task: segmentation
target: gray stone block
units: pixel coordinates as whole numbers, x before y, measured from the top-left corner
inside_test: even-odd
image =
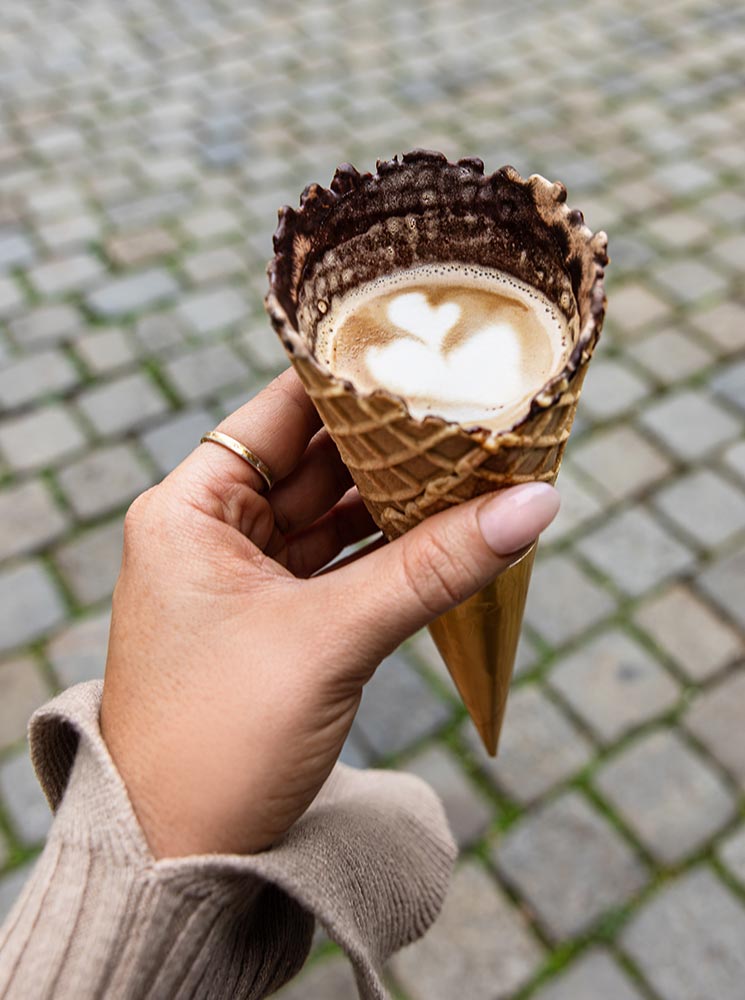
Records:
[[[0,750],[19,741],[25,736],[28,722],[32,713],[48,699],[49,693],[40,671],[35,662],[28,656],[0,663],[0,689],[2,696],[0,700]]]
[[[95,385],[81,393],[78,399],[78,406],[101,436],[117,436],[141,428],[169,410],[169,405],[152,380],[140,372],[119,377],[109,382]]]
[[[162,474],[166,475],[174,468],[192,451],[197,447],[203,434],[212,429],[216,422],[215,416],[208,410],[202,407],[181,412],[142,435],[141,441]]]
[[[78,519],[85,520],[115,511],[127,504],[153,484],[154,476],[138,457],[131,445],[122,443],[93,450],[82,458],[60,470],[56,480]]]
[[[116,235],[107,240],[105,248],[108,256],[116,265],[124,267],[136,266],[160,257],[168,256],[178,250],[178,243],[168,231],[160,228]]]
[[[614,629],[601,634],[577,651],[559,659],[548,679],[551,688],[560,695],[602,743],[609,744],[636,727],[670,711],[676,704],[680,695],[680,687],[645,649],[618,630]]]
[[[79,312],[71,305],[60,303],[61,304],[40,306],[27,312],[10,323],[10,331],[17,344],[24,349],[34,348],[42,344],[52,344],[71,339],[84,327],[84,322]]]
[[[131,342],[123,330],[115,328],[101,330],[95,329],[82,335],[75,340],[74,345],[77,354],[82,360],[88,370],[94,375],[100,375],[109,374],[130,364],[136,359],[136,353]]]
[[[36,255],[33,245],[27,237],[21,233],[15,232],[0,231],[0,270],[7,270],[27,266],[33,261]]]
[[[509,696],[497,758],[492,758],[487,754],[477,734],[469,727],[466,739],[481,769],[499,789],[521,805],[526,805],[541,797],[561,782],[569,778],[590,762],[593,754],[592,744],[545,695],[538,685],[530,684],[514,689]]]
[[[76,621],[55,635],[48,644],[46,654],[62,687],[68,687],[86,681],[103,677],[107,654],[110,619],[110,611],[107,607],[103,612]]]
[[[624,285],[614,292],[611,315],[614,327],[619,329],[625,337],[635,336],[653,324],[659,326],[669,318],[671,312],[669,304],[657,294],[649,289],[647,285],[639,281]]]
[[[558,515],[541,536],[542,542],[548,544],[562,541],[597,516],[603,509],[603,502],[577,475],[572,468],[570,462],[564,462],[557,485],[561,499],[561,505]]]
[[[725,624],[690,589],[682,585],[676,585],[640,607],[635,614],[635,620],[664,650],[691,681],[700,683],[730,664],[745,652],[745,642],[738,631]]]
[[[357,731],[371,751],[379,758],[397,753],[426,736],[433,734],[449,720],[452,710],[433,694],[425,682],[399,653],[385,659],[371,681],[365,686],[361,705],[356,718]]]
[[[25,749],[4,760],[0,765],[0,793],[14,829],[21,842],[27,845],[36,844],[44,840],[51,825],[52,815],[49,806],[36,778],[27,750]]]
[[[11,276],[0,276],[0,319],[6,320],[17,314],[21,309],[25,301],[22,291],[16,281]]]
[[[248,305],[243,295],[235,288],[228,285],[206,291],[199,291],[183,297],[176,309],[176,313],[187,328],[202,336],[234,326],[246,317],[248,310]]]
[[[726,677],[714,686],[699,693],[692,702],[683,719],[684,725],[691,733],[733,777],[745,790],[745,668],[739,668],[736,672]]]
[[[61,596],[40,562],[28,561],[0,571],[0,650],[11,649],[40,637],[65,617],[65,609]]]
[[[726,867],[729,873],[745,887],[745,827],[741,827],[723,841],[717,851],[720,862]]]
[[[669,476],[673,468],[668,458],[630,426],[618,425],[596,433],[573,449],[571,453],[572,463],[587,475],[614,501],[628,499]]]
[[[708,869],[697,868],[678,877],[650,899],[632,919],[620,936],[622,947],[638,966],[661,1000],[701,1000],[715,997],[719,1000],[741,1000],[745,971],[745,953],[741,945],[745,937],[745,912],[736,897]]]
[[[512,827],[494,849],[493,856],[501,876],[526,901],[549,937],[554,941],[563,941],[586,932],[607,912],[628,902],[644,885],[647,879],[646,867],[611,825],[577,792],[569,792],[534,810]]]
[[[85,444],[85,437],[66,409],[59,403],[26,414],[6,419],[0,425],[0,449],[11,468],[21,473],[57,464],[64,459],[80,451]]]
[[[665,865],[677,864],[699,849],[730,821],[735,812],[735,801],[718,774],[673,731],[657,731],[644,736],[601,767],[594,779],[598,788],[657,861]]]
[[[740,479],[745,484],[745,441],[741,441],[736,443],[726,450],[723,457],[726,467]]]
[[[650,392],[650,384],[619,360],[599,358],[591,366],[583,388],[579,409],[579,413],[597,420],[606,420],[616,418],[636,408],[639,404]]]
[[[218,206],[199,207],[199,209],[183,218],[181,225],[187,236],[192,239],[200,242],[239,233],[241,229],[240,217],[233,208]]]
[[[486,831],[495,813],[495,807],[476,789],[455,757],[442,747],[435,745],[426,748],[404,763],[403,769],[420,777],[433,788],[443,803],[451,829],[460,848],[467,847],[480,838]]]
[[[36,291],[42,296],[54,296],[83,291],[96,283],[104,271],[103,267],[99,259],[91,254],[81,253],[65,258],[59,258],[39,264],[28,272],[29,280]]]
[[[68,524],[68,518],[55,504],[43,483],[38,480],[30,480],[15,486],[10,486],[0,492],[0,561],[22,554],[27,554],[42,548],[63,534]]]
[[[696,341],[675,329],[665,329],[653,334],[634,346],[629,355],[660,383],[667,386],[683,380],[706,368],[712,361],[712,354],[700,340]]]
[[[543,949],[531,933],[524,915],[512,905],[484,868],[470,861],[456,871],[440,917],[424,938],[395,955],[391,962],[392,974],[412,1000],[450,1000],[454,997],[488,997],[492,1000],[506,1000],[527,983],[543,960]]]
[[[65,392],[78,384],[81,379],[76,369],[61,350],[44,350],[27,357],[16,360],[0,368],[0,408],[8,410],[25,405],[49,394]]]
[[[536,992],[533,1000],[644,1000],[644,996],[632,982],[616,960],[603,949],[594,947],[574,961],[568,969]]]
[[[84,605],[91,604],[111,595],[120,568],[122,549],[122,520],[118,519],[91,529],[59,547],[54,554],[55,563],[78,601]]]
[[[700,390],[683,390],[666,397],[648,408],[639,419],[643,426],[678,457],[685,461],[695,461],[706,458],[713,450],[737,437],[740,432],[740,422]]]
[[[578,551],[598,570],[611,579],[618,588],[629,595],[637,596],[691,568],[695,563],[692,553],[641,506],[622,511],[608,520],[601,526],[583,537],[577,544]]]
[[[225,343],[217,343],[198,348],[164,363],[163,368],[166,376],[183,400],[191,403],[214,397],[221,390],[251,381],[251,372],[244,359]]]
[[[654,499],[654,506],[662,512],[679,528],[697,543],[706,548],[721,546],[745,528],[745,493],[709,469],[700,469],[688,473],[657,493]]]
[[[203,284],[239,275],[246,275],[247,264],[234,247],[216,247],[216,248],[193,253],[185,257],[182,263],[183,268],[190,280],[196,284]]]
[[[716,394],[727,401],[734,407],[738,408],[745,414],[745,360],[737,363],[731,364],[721,371],[712,379],[711,384]]]
[[[719,271],[695,258],[685,258],[664,263],[653,271],[657,283],[671,298],[674,302],[684,306],[690,306],[704,299],[723,294],[727,288],[727,279]]]
[[[79,249],[97,241],[101,232],[101,224],[95,216],[87,214],[81,214],[45,224],[38,227],[39,237],[49,250],[54,252],[65,250]]]
[[[276,373],[286,368],[289,364],[287,356],[278,337],[267,322],[266,325],[254,327],[247,331],[241,339],[241,344],[247,351],[252,364],[262,371],[272,373]]]
[[[567,555],[556,555],[540,560],[534,569],[525,612],[525,620],[544,640],[555,646],[560,646],[574,638],[615,611],[615,600],[582,570]]]
[[[740,351],[745,345],[745,305],[732,301],[725,301],[714,306],[699,311],[691,317],[691,322],[699,330],[718,348],[727,355]]]
[[[728,614],[736,624],[745,630],[745,602],[742,598],[742,585],[745,578],[745,548],[739,548],[709,565],[698,577],[698,583],[703,592]]]
[[[114,279],[89,294],[86,299],[87,307],[97,315],[107,319],[141,311],[148,307],[158,305],[175,298],[179,291],[177,283],[169,272],[161,268],[153,268]]]

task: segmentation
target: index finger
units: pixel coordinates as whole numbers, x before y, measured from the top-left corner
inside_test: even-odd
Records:
[[[305,451],[310,440],[321,426],[321,419],[294,370],[290,367],[283,372],[255,397],[223,420],[215,429],[232,437],[258,456],[268,467],[275,482],[285,477],[293,470]],[[265,488],[264,480],[247,462],[223,447],[208,442],[200,444],[182,464],[183,474],[196,473],[202,481],[207,475],[210,486],[219,489],[237,483],[248,485],[258,492]]]

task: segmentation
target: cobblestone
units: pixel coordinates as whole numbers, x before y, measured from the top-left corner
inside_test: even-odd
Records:
[[[248,365],[232,348],[223,343],[209,345],[179,356],[164,364],[163,369],[168,379],[183,400],[192,403],[214,397],[220,390],[248,383],[251,374]]]
[[[452,1000],[453,996],[489,997],[495,1000],[505,1000],[528,981],[542,959],[542,949],[530,933],[523,915],[514,907],[481,867],[468,861],[455,874],[441,916],[426,937],[394,957],[390,964],[395,978],[413,1000]]]
[[[334,956],[317,962],[309,969],[276,994],[276,1000],[338,1000],[355,1000],[359,997],[350,963],[343,956]]]
[[[424,681],[400,654],[394,654],[383,661],[372,680],[365,687],[362,702],[355,723],[355,729],[366,746],[378,757],[394,754],[442,727],[451,715],[450,709],[431,692]]]
[[[741,441],[733,445],[725,452],[724,459],[726,466],[745,484],[745,441]]]
[[[95,375],[105,375],[127,366],[135,360],[136,354],[130,341],[123,330],[115,328],[100,330],[93,330],[82,335],[74,342],[75,350],[84,363],[89,372]]]
[[[168,404],[153,382],[142,373],[134,373],[86,390],[77,398],[80,408],[101,437],[120,435],[140,428],[168,410]]]
[[[600,489],[615,501],[626,499],[643,491],[652,484],[669,476],[673,468],[672,464],[666,456],[630,426],[614,426],[592,436],[589,440],[578,445],[572,452],[572,462],[596,483]]]
[[[541,797],[561,782],[571,777],[591,761],[594,750],[590,742],[549,699],[536,684],[531,684],[512,691],[508,700],[508,709],[502,729],[498,756],[494,759],[488,755],[473,728],[467,727],[467,743],[479,766],[500,790],[522,805],[526,805]]]
[[[734,407],[738,408],[745,414],[745,361],[741,361],[720,372],[712,381],[712,386],[717,395],[726,400]]]
[[[709,365],[713,356],[700,340],[694,340],[675,329],[665,329],[653,334],[634,346],[629,355],[662,385],[671,385],[687,378]]]
[[[59,593],[42,565],[37,561],[29,561],[0,570],[0,651],[10,649],[40,637],[64,618],[65,609]]]
[[[55,563],[78,601],[85,606],[110,596],[120,568],[122,545],[122,524],[118,520],[91,529],[58,548],[55,554]]]
[[[55,464],[81,450],[85,443],[85,437],[66,409],[61,405],[57,404],[19,416],[7,419],[0,423],[0,451],[13,469],[22,473]]]
[[[83,324],[81,316],[74,307],[64,304],[41,306],[32,310],[10,323],[11,334],[21,348],[31,349],[41,345],[49,344],[71,339],[74,334],[79,331]]]
[[[633,984],[615,959],[603,949],[594,948],[575,961],[567,971],[535,994],[535,1000],[644,1000],[643,996]]]
[[[646,381],[619,360],[598,358],[595,362],[585,382],[579,406],[580,414],[599,420],[606,420],[618,417],[635,409],[648,394],[651,387]]]
[[[53,501],[48,491],[41,481],[32,480],[0,491],[0,561],[22,554],[27,554],[43,548],[63,534],[68,524],[68,519]]]
[[[6,319],[16,314],[24,302],[24,297],[20,288],[16,282],[12,277],[0,276],[0,319]]]
[[[203,284],[245,274],[246,268],[245,262],[238,252],[231,247],[219,247],[191,254],[183,260],[183,269],[194,284]]]
[[[745,790],[745,670],[741,667],[735,673],[697,695],[684,717],[684,725],[694,736],[731,774],[741,787]]]
[[[547,934],[555,941],[563,941],[588,930],[604,913],[627,902],[645,884],[647,872],[644,865],[609,823],[576,792],[570,792],[536,809],[512,827],[494,849],[493,857],[501,876],[526,900]]]
[[[22,657],[0,663],[0,684],[2,685],[3,697],[0,701],[0,749],[4,749],[24,738],[28,721],[33,711],[46,701],[49,693],[36,664],[30,657]]]
[[[692,682],[704,681],[726,667],[745,652],[745,642],[737,631],[725,623],[686,586],[676,585],[639,608],[635,616],[637,622],[664,650]]]
[[[567,555],[555,555],[540,561],[534,569],[525,612],[525,620],[543,639],[555,646],[560,646],[611,614],[615,607],[614,599],[575,564]]]
[[[23,844],[30,845],[43,841],[51,825],[52,817],[48,804],[36,778],[27,750],[25,749],[0,763],[0,792],[9,814],[14,830]]]
[[[596,785],[656,860],[665,865],[677,864],[699,849],[731,819],[736,811],[733,797],[717,773],[674,732],[658,731],[644,736],[603,766],[595,777]]]
[[[647,409],[640,419],[641,423],[665,446],[684,461],[693,461],[704,458],[713,450],[735,438],[741,429],[738,420],[700,391],[685,390],[669,396]]]
[[[103,272],[103,267],[97,258],[89,254],[78,254],[66,258],[62,258],[40,264],[29,272],[29,281],[40,295],[52,296],[82,291],[94,284]]]
[[[435,790],[442,800],[453,835],[461,848],[469,846],[486,832],[495,810],[473,785],[453,755],[441,747],[435,745],[426,749],[404,763],[404,769],[413,773],[425,780]]]
[[[178,243],[168,231],[158,228],[115,236],[108,240],[106,244],[106,253],[115,264],[125,267],[138,264],[171,254],[177,249]]]
[[[662,1000],[700,1000],[705,997],[715,997],[719,1000],[740,1000],[745,973],[745,957],[741,945],[745,935],[745,913],[729,890],[707,869],[698,868],[681,876],[666,886],[646,904],[621,935],[623,948],[637,964]],[[716,954],[715,962],[708,958]]]
[[[558,515],[541,537],[543,543],[549,544],[563,540],[598,515],[603,509],[603,504],[596,494],[581,481],[573,470],[569,462],[564,463],[557,486],[561,497],[561,506]]]
[[[222,329],[233,326],[245,317],[249,308],[241,294],[231,287],[221,287],[183,297],[176,311],[178,316],[182,318],[187,327],[200,335],[210,334]]]
[[[213,415],[206,408],[197,408],[182,412],[155,428],[143,434],[141,440],[160,472],[165,475],[178,465],[189,453],[197,447],[202,435],[212,428],[216,421]]]
[[[726,354],[731,354],[737,351],[741,351],[745,345],[745,307],[736,302],[720,302],[719,304],[699,312],[692,317],[693,324],[699,330],[716,346]]]
[[[579,552],[599,571],[611,579],[616,586],[627,594],[638,596],[655,586],[680,574],[694,565],[692,553],[643,508],[637,507],[620,512],[580,540],[577,546]]]
[[[115,279],[92,292],[86,298],[87,307],[96,315],[106,318],[116,317],[140,311],[175,298],[178,292],[178,286],[174,278],[165,269],[154,268]]]
[[[51,393],[61,393],[74,387],[79,381],[80,377],[76,369],[64,354],[58,350],[47,350],[11,363],[0,369],[0,408],[11,409],[22,406]]]
[[[678,685],[644,648],[620,631],[614,629],[603,633],[576,652],[559,659],[547,681],[582,720],[587,727],[602,743],[610,744],[632,729],[669,711],[676,704],[680,693]]]
[[[718,271],[696,259],[692,258],[670,262],[657,269],[655,273],[655,280],[671,297],[676,302],[689,306],[724,292],[727,286],[726,281]]]
[[[720,846],[717,851],[719,859],[728,871],[732,875],[745,887],[745,828],[740,827],[736,832],[728,837]]]
[[[153,483],[153,476],[138,457],[133,448],[126,443],[97,449],[59,471],[57,480],[62,491],[78,519],[85,520],[115,511],[131,501]]]
[[[741,596],[741,589],[745,571],[745,549],[741,548],[724,556],[704,571],[698,578],[699,585],[733,620],[741,629],[745,629],[745,608]]]
[[[654,500],[655,507],[698,544],[708,548],[719,547],[745,528],[745,494],[720,476],[706,468],[687,474],[657,493]]]

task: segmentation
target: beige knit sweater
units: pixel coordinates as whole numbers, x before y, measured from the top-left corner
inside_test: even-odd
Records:
[[[311,808],[273,848],[252,856],[214,855],[156,861],[149,851],[122,782],[103,741],[98,724],[102,684],[98,680],[69,689],[36,713],[30,724],[31,755],[42,786],[56,815],[47,845],[0,934],[0,996],[5,1000],[88,1000],[92,998],[252,1000],[269,995],[299,971],[309,951],[316,918],[352,960],[361,998],[382,1000],[388,996],[381,978],[381,965],[392,952],[422,935],[439,914],[456,851],[440,804],[428,786],[410,775],[356,770],[338,764]]]

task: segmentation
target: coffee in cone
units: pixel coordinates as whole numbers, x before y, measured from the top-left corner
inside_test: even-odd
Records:
[[[318,410],[375,521],[390,541],[432,514],[486,492],[530,481],[555,482],[574,416],[582,382],[601,329],[605,306],[602,271],[607,262],[605,233],[591,234],[579,212],[567,208],[565,187],[536,175],[524,179],[510,166],[486,176],[482,161],[470,158],[451,165],[441,153],[416,151],[378,164],[376,174],[361,174],[348,164],[338,168],[329,190],[313,184],[303,192],[299,209],[282,208],[269,270],[268,312],[296,370]],[[541,308],[559,318],[567,338],[559,367],[512,406],[497,398],[479,412],[459,409],[461,402],[429,410],[394,381],[379,387],[338,374],[329,361],[328,323],[345,304],[372,288],[416,282],[420,275],[456,275],[461,285],[493,280],[514,285],[511,294],[533,296]],[[495,754],[510,683],[534,554],[535,546],[488,587],[436,621],[431,632],[489,752]],[[499,368],[488,365],[477,377],[488,392],[490,371],[498,384]],[[433,314],[446,338],[449,316],[441,304]]]

